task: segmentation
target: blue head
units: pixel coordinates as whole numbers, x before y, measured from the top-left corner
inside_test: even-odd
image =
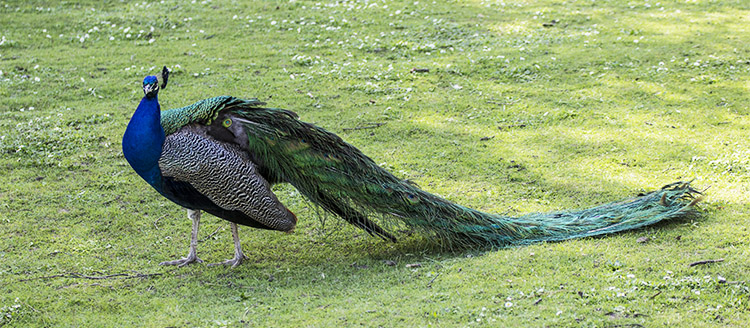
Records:
[[[150,75],[150,76],[145,77],[143,83],[143,87],[144,93],[147,98],[152,98],[157,96],[159,89],[159,82],[156,76],[154,76]]]
[[[145,77],[143,83],[143,87],[144,93],[147,98],[152,98],[156,97],[160,88],[159,83],[160,79],[162,81],[161,88],[162,89],[166,88],[168,80],[169,71],[165,65],[159,77],[155,76],[149,76]]]

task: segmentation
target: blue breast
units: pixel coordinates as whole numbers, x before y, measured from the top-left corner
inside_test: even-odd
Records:
[[[158,165],[159,160],[165,138],[165,134],[160,122],[160,108],[157,97],[144,97],[140,103],[129,123],[123,136],[122,146],[124,156],[133,169],[146,181],[158,191],[162,193],[162,175]]]

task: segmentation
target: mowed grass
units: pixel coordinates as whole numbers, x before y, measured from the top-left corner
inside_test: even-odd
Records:
[[[588,326],[592,327],[741,326],[750,321],[750,196],[750,149],[748,142],[750,103],[750,3],[743,1],[288,1],[166,1],[0,1],[0,326],[312,327]],[[296,111],[304,119],[336,133],[399,176],[458,203],[486,211],[511,214],[579,208],[622,199],[679,180],[690,180],[707,194],[700,219],[675,221],[611,236],[507,249],[447,250],[428,237],[399,233],[400,243],[383,242],[320,212],[288,185],[273,188],[301,221],[293,235],[240,228],[243,246],[250,259],[240,267],[161,267],[157,263],[187,254],[190,224],[183,209],[158,195],[129,168],[121,153],[121,136],[142,95],[141,80],[166,65],[172,69],[170,84],[159,96],[163,108],[180,107],[210,96],[258,97],[271,105]],[[199,256],[207,262],[218,262],[233,255],[228,223],[205,215],[200,233]],[[721,259],[717,263],[689,266],[692,262]]]

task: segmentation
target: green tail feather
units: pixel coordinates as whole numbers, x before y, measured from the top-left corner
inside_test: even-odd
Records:
[[[280,109],[261,108],[261,102],[228,97],[211,98],[181,109],[189,113],[192,105],[207,124],[219,116],[219,111],[242,124],[248,137],[247,150],[253,161],[269,174],[268,180],[290,183],[314,203],[371,233],[390,239],[390,235],[368,219],[379,216],[400,221],[412,228],[433,234],[449,245],[469,245],[489,247],[503,247],[545,241],[555,241],[600,235],[638,228],[664,220],[695,215],[694,205],[699,201],[698,192],[690,187],[689,183],[676,183],[666,186],[660,190],[630,199],[581,210],[529,214],[517,218],[485,213],[458,205],[421,190],[409,182],[399,179],[378,166],[367,156],[335,135],[311,124],[299,121],[293,112]],[[205,109],[207,104],[221,104],[213,111]]]
[[[472,226],[466,227],[470,239],[480,240],[487,238],[486,234],[491,233],[503,235],[501,237],[493,235],[488,242],[493,243],[500,242],[499,246],[521,245],[544,241],[557,241],[608,234],[644,227],[668,219],[694,216],[698,214],[694,206],[700,199],[700,193],[692,188],[687,182],[677,182],[664,187],[660,190],[622,201],[605,204],[588,209],[545,213],[532,213],[517,218],[507,217],[487,216],[488,226]],[[491,224],[496,220],[500,224]]]

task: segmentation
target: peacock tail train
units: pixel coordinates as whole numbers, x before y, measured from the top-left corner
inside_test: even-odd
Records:
[[[188,125],[207,126],[208,135],[219,142],[230,144],[242,150],[257,167],[259,173],[270,183],[288,182],[313,203],[374,235],[396,241],[391,234],[371,220],[380,216],[386,221],[396,220],[413,229],[435,235],[447,245],[456,246],[504,247],[544,241],[555,241],[613,233],[642,227],[664,220],[697,215],[694,205],[700,200],[700,193],[684,182],[673,183],[658,190],[629,199],[585,209],[532,214],[516,217],[489,214],[456,204],[424,191],[407,181],[400,179],[378,166],[374,161],[336,135],[312,124],[300,121],[295,113],[283,109],[267,108],[258,99],[245,99],[223,96],[203,100],[191,105],[162,112],[161,123],[165,133],[169,135]]]

